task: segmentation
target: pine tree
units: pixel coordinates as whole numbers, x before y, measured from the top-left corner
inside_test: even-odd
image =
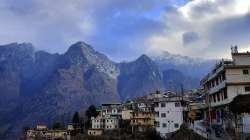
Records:
[[[80,122],[80,117],[78,112],[75,112],[74,116],[73,114],[72,123],[75,124],[79,124]]]
[[[90,128],[91,124],[91,117],[95,117],[99,114],[98,113],[95,106],[94,105],[90,105],[92,106],[88,106],[90,107],[86,110],[85,114],[87,118],[87,121],[85,123],[86,128]]]

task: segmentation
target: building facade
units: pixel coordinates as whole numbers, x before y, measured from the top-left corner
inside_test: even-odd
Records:
[[[239,53],[236,47],[232,47],[231,50],[232,60],[222,60],[218,63],[216,65],[212,70],[201,82],[206,92],[207,96],[207,100],[210,111],[208,112],[209,116],[211,125],[212,124],[222,125],[223,127],[227,127],[229,124],[232,125],[232,119],[233,121],[234,117],[230,112],[229,108],[229,104],[239,95],[246,95],[250,94],[250,53],[248,52]],[[245,120],[249,120],[247,114],[241,119]]]
[[[100,129],[107,130],[111,130],[119,128],[119,123],[122,117],[122,105],[118,103],[114,103],[116,104],[102,104],[99,115],[96,117],[91,117],[91,124],[92,126],[90,130],[92,130],[91,133],[93,130],[97,130],[100,131]]]
[[[143,132],[150,128],[153,128],[154,126],[155,117],[155,113],[151,111],[144,111],[136,110],[132,112],[132,117],[130,121],[130,123],[132,127],[133,130],[131,131],[135,132],[136,131]]]
[[[182,105],[182,100],[180,97],[174,96],[172,97],[167,97],[159,99],[155,101],[155,106],[154,110],[155,110],[156,131],[160,133],[161,136],[166,137],[170,134],[178,130],[182,124],[183,122],[183,114],[184,108]]]

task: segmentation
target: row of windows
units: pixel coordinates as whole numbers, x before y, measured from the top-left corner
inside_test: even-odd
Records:
[[[248,69],[244,69],[243,71],[242,69],[243,75],[248,75],[249,74],[249,70]]]
[[[110,119],[112,120],[107,119],[106,122],[115,122],[115,120]],[[103,122],[100,120],[95,120],[95,122]]]
[[[104,126],[100,125],[94,125],[94,128],[102,128]],[[112,125],[107,125],[106,128],[113,128]],[[114,127],[114,128],[118,128],[116,124]]]
[[[215,78],[207,83],[205,84],[207,85],[205,85],[207,89],[213,88],[214,87],[218,85],[226,79],[225,74],[226,73],[223,73],[219,75]]]
[[[165,106],[166,108],[166,103],[160,103],[160,107],[164,108]],[[176,102],[175,105],[175,107],[180,107],[180,103],[178,102]]]
[[[178,123],[174,123],[174,127],[177,128],[179,128],[179,124]],[[167,123],[162,123],[162,127],[165,128],[167,127]],[[158,122],[156,122],[156,127],[160,127],[160,123]],[[169,122],[171,121],[168,121],[169,126],[172,122],[173,124],[173,121]]]
[[[94,125],[94,128],[102,128],[102,125]]]
[[[216,93],[212,95],[210,95],[210,101],[215,102],[217,102],[218,100],[218,102],[222,100],[224,100],[228,98],[227,91],[228,90],[223,90],[220,92]]]
[[[106,122],[114,122],[116,121],[110,120],[106,120]]]
[[[214,79],[210,81],[206,84],[206,87],[209,89],[218,85],[223,81],[226,79],[225,74],[226,73],[223,73],[219,75]],[[249,75],[249,70],[248,69],[244,69],[243,71],[242,69],[242,74],[245,75]]]
[[[109,113],[120,113],[121,111],[122,110],[113,109],[111,110],[105,110],[102,112],[106,113],[104,112]]]
[[[222,101],[228,98],[227,91],[228,90],[223,90],[220,92],[216,93],[212,95],[210,95],[210,101],[215,102],[220,102],[222,99]],[[250,92],[250,86],[246,86],[245,88],[245,92]]]
[[[97,134],[94,132],[89,132],[90,136],[92,134]]]
[[[245,92],[250,92],[250,86],[246,86],[245,88]]]
[[[163,118],[165,118],[166,117],[166,113],[169,114],[170,113],[170,111],[166,111],[166,113],[161,113],[161,114],[159,112],[156,112],[156,117],[159,117],[159,116]],[[160,115],[159,115],[160,114]],[[161,116],[160,115],[161,115]]]
[[[106,128],[113,128],[111,125],[107,125],[109,126],[106,126]],[[115,124],[114,128],[117,128],[119,127],[116,125]]]
[[[144,123],[149,122],[150,122],[150,119],[143,119],[143,121]],[[140,122],[142,122],[135,119],[132,120],[133,123]]]

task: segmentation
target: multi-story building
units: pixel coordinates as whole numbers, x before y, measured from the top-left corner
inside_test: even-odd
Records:
[[[181,97],[177,96],[169,96],[171,97],[166,97],[157,99],[153,102],[155,102],[155,106],[154,109],[156,114],[155,118],[156,124],[156,131],[160,133],[160,135],[164,137],[168,137],[168,135],[178,130],[183,122],[184,107],[183,100]]]
[[[250,52],[238,52],[237,47],[232,47],[231,50],[232,60],[222,60],[218,63],[217,63],[215,67],[201,82],[204,88],[207,93],[207,100],[209,104],[210,109],[209,113],[210,117],[211,124],[221,124],[225,127],[226,123],[232,123],[231,119],[234,117],[230,114],[229,105],[234,99],[237,95],[245,95],[250,94]]]
[[[35,140],[39,139],[48,140],[61,139],[66,140],[70,140],[70,131],[72,130],[58,130],[48,129],[46,125],[36,125],[38,126],[34,129],[31,129],[27,130],[26,135],[26,140]]]
[[[132,118],[132,114],[133,110],[131,109],[126,109],[126,108],[122,110],[122,120],[130,120]]]
[[[121,104],[117,103],[113,103],[115,104],[102,104],[100,111],[100,113],[97,117],[93,117],[91,118],[91,122],[92,126],[90,132],[98,130],[99,133],[100,129],[107,130],[111,130],[119,128],[119,121],[121,120],[122,116],[122,108]],[[92,132],[91,134],[93,134]]]
[[[100,129],[105,127],[105,119],[103,118],[99,115],[96,117],[91,117],[91,124],[93,129]]]
[[[102,104],[101,109],[101,115],[104,116],[121,116],[122,114],[122,105],[119,103],[111,103],[109,104]]]
[[[132,125],[133,132],[137,131],[141,132],[145,131],[150,128],[153,128],[154,127],[154,123],[155,119],[154,117],[155,113],[151,111],[146,111],[134,110],[132,113],[132,117],[130,121],[131,127]]]

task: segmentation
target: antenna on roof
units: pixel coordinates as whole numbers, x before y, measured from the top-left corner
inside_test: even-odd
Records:
[[[237,53],[238,53],[238,46],[236,44],[235,46],[231,45],[231,52],[232,54]]]
[[[168,87],[168,91],[173,92],[173,82],[174,81],[170,80],[167,82],[169,83]]]

